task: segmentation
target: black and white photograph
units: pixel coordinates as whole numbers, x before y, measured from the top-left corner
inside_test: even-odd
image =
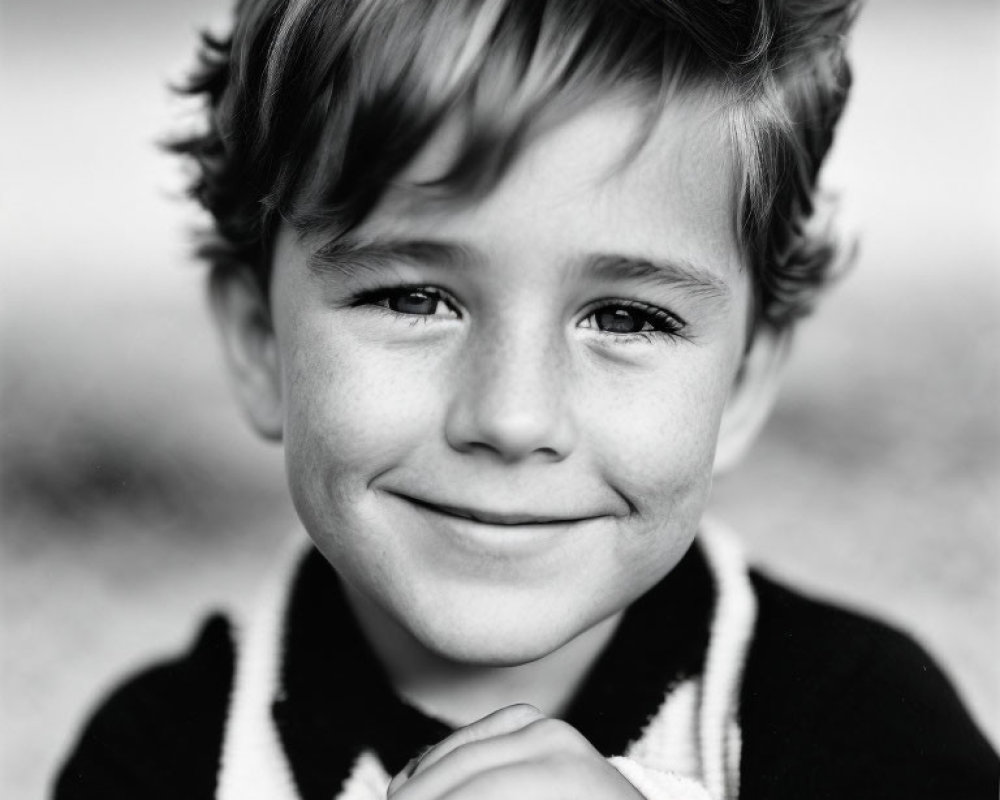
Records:
[[[1000,4],[985,0],[1,0],[0,24],[0,796],[5,798],[295,800],[997,800],[1000,774]]]

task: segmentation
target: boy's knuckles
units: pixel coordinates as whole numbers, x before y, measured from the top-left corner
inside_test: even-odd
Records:
[[[498,710],[458,730],[434,748],[453,746],[468,742],[481,740],[503,735],[519,730],[537,721],[545,719],[544,715],[536,707],[526,704],[515,704]]]
[[[518,739],[515,734],[464,742],[431,761],[422,762],[404,782],[391,786],[397,792],[389,795],[400,800],[422,800],[426,797],[438,797],[449,787],[461,784],[481,774],[515,768],[519,764],[545,756],[523,739]]]
[[[485,742],[523,730],[527,726],[545,718],[541,711],[529,704],[515,704],[501,709],[455,732],[422,755],[413,769],[409,770],[409,778],[415,777],[444,758],[453,754],[459,750],[481,742]]]
[[[527,740],[545,750],[552,750],[565,751],[582,755],[594,752],[593,747],[585,737],[572,726],[560,720],[551,718],[543,718],[528,725],[521,731],[521,735]]]
[[[548,718],[535,706],[524,703],[519,703],[502,708],[479,722],[495,721],[496,728],[503,728],[506,733]]]
[[[496,740],[491,739],[466,742],[453,749],[422,771],[450,769],[456,771],[471,773],[478,768],[491,768],[508,758],[509,747],[505,748],[500,746]]]
[[[493,797],[526,800],[536,797],[548,800],[564,796],[580,799],[586,797],[617,797],[621,792],[608,773],[618,776],[583,735],[570,725],[555,719],[541,718],[509,734],[466,741],[450,747],[446,752],[431,752],[407,780],[396,784],[389,796],[394,800],[441,800],[445,798],[486,800]],[[574,791],[564,794],[569,787],[575,787]]]

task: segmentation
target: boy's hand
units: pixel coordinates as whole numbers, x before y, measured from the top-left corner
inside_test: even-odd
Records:
[[[426,752],[416,763],[412,762],[392,780],[387,794],[390,800],[556,800],[563,798],[574,800],[642,800],[642,795],[576,730],[563,722],[546,717],[531,705],[513,705],[495,712],[459,730]]]

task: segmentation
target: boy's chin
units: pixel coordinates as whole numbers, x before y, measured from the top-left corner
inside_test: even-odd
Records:
[[[539,661],[560,652],[572,650],[584,645],[583,641],[599,636],[601,628],[612,628],[587,620],[559,620],[536,613],[513,613],[472,619],[453,616],[445,625],[439,624],[443,620],[436,620],[434,625],[410,630],[424,648],[439,658],[459,666],[488,668],[497,667],[516,667]]]
[[[432,641],[420,642],[436,656],[457,666],[486,668],[517,667],[538,661],[555,652],[566,644],[566,640],[550,639],[533,635],[529,637],[520,637],[516,642],[509,639],[504,641],[494,640],[446,639],[436,638]]]

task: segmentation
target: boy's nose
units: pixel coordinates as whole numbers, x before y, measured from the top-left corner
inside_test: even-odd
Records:
[[[575,446],[577,435],[576,424],[568,401],[567,370],[560,349],[527,337],[518,341],[492,336],[466,353],[455,379],[455,389],[448,411],[445,434],[450,446],[459,452],[489,452],[507,463],[535,457],[555,462],[566,458]]]

